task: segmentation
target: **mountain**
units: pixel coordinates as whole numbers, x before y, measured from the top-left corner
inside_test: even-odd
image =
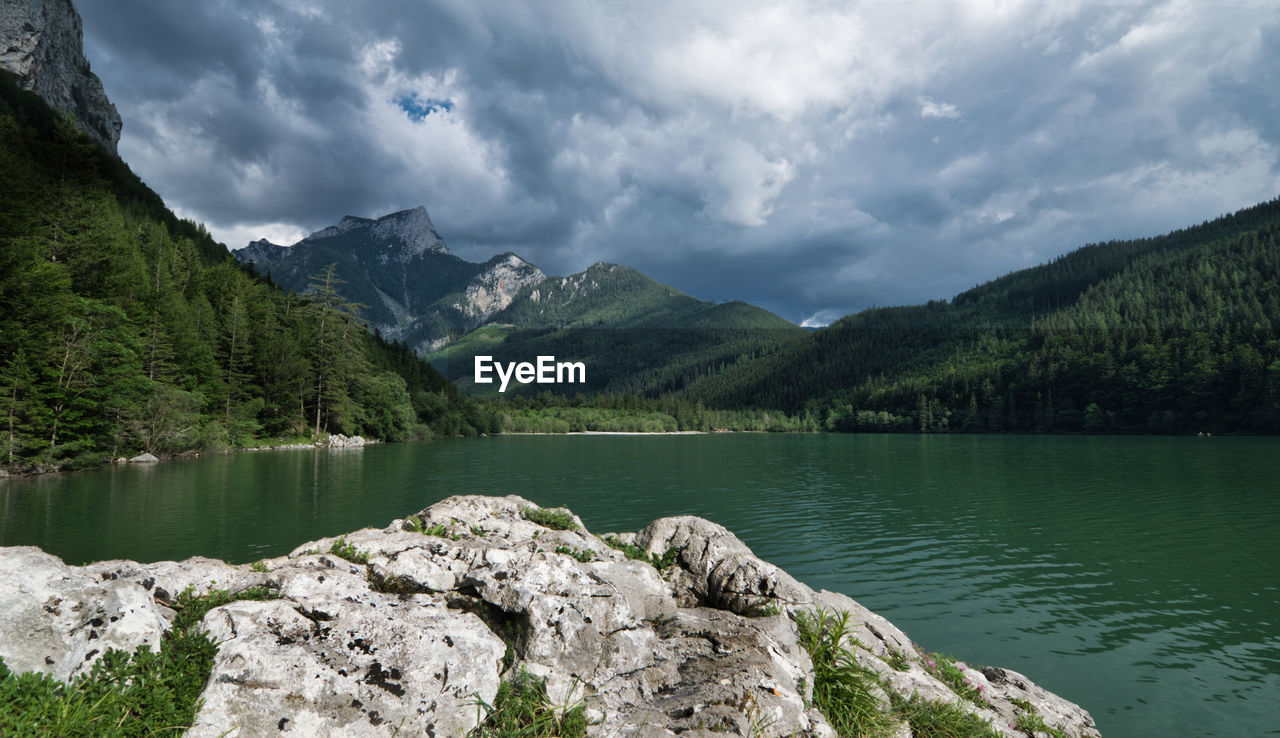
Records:
[[[83,52],[81,19],[70,0],[5,0],[0,5],[0,68],[16,76],[22,89],[35,92],[56,110],[72,117],[80,130],[112,154],[116,153],[122,122],[117,110],[107,97],[100,80],[91,70]]]
[[[804,332],[770,312],[741,302],[720,304],[702,301],[621,265],[598,263],[577,274],[552,278],[514,254],[503,253],[483,263],[470,263],[450,253],[423,207],[371,219],[348,216],[286,248],[260,239],[235,252],[236,258],[288,289],[302,291],[332,263],[345,284],[339,288],[347,299],[365,306],[361,313],[383,337],[404,341],[428,357],[451,378],[469,387],[477,352],[522,361],[553,354],[589,364],[587,385],[555,388],[563,392],[625,392],[653,395],[682,388],[707,372],[745,357],[765,354]]]
[[[1280,200],[1274,200],[1156,238],[1088,245],[1041,266],[1015,272],[945,300],[918,306],[872,309],[847,317],[773,354],[741,363],[689,389],[683,396],[719,407],[767,407],[811,414],[833,430],[1101,432],[1184,433],[1280,433]]]
[[[467,262],[451,253],[433,225],[425,208],[419,207],[372,219],[348,216],[286,248],[262,239],[234,252],[236,258],[270,277],[285,288],[300,292],[306,289],[311,276],[336,263],[336,271],[347,284],[341,289],[345,297],[364,306],[360,314],[384,337],[405,342],[421,352],[437,348],[481,325],[508,305],[520,288],[541,283],[546,277],[535,267],[512,253],[501,254],[483,263]]]
[[[473,384],[474,356],[481,353],[503,363],[532,361],[538,356],[554,356],[586,365],[586,383],[557,385],[532,384],[508,389],[508,393],[547,391],[562,394],[630,394],[653,397],[682,390],[729,365],[776,351],[806,334],[803,329],[763,309],[743,302],[716,303],[700,300],[624,266],[598,262],[582,272],[522,288],[507,307],[491,316],[489,325],[428,356],[445,375],[470,389],[483,390]]]

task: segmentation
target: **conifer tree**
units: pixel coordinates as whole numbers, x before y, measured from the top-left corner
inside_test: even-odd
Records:
[[[364,324],[357,311],[366,306],[349,301],[340,294],[339,287],[346,282],[337,275],[336,264],[330,264],[323,273],[311,275],[307,294],[310,310],[317,323],[312,349],[312,365],[315,378],[315,412],[314,435],[318,437],[322,429],[322,420],[326,415],[340,421],[348,419],[348,384],[352,376],[360,370],[363,357],[357,342]]]

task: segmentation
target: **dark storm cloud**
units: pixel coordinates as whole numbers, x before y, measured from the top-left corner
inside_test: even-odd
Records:
[[[1155,234],[1276,196],[1280,186],[1280,121],[1272,88],[1280,73],[1280,11],[1267,2],[1226,8],[1182,1],[1140,5],[967,3],[843,4],[696,3],[530,5],[495,1],[198,3],[121,0],[82,4],[88,55],[126,122],[121,154],[181,214],[202,220],[233,249],[261,235],[286,243],[349,214],[371,216],[424,203],[453,250],[473,260],[511,249],[551,272],[572,272],[599,260],[625,263],[701,298],[752,300],[796,321],[823,322],[871,304],[904,304],[945,296],[1092,241]]]
[[[227,2],[213,2],[192,4],[158,3],[151,0],[121,0],[111,3],[77,3],[84,22],[91,61],[102,75],[103,62],[111,67],[111,73],[127,75],[128,87],[120,91],[130,100],[140,93],[148,100],[170,100],[182,96],[191,82],[214,70],[231,75],[246,90],[256,78],[261,67],[259,52],[263,45],[259,34],[247,15],[234,11]],[[95,51],[107,57],[95,56]]]

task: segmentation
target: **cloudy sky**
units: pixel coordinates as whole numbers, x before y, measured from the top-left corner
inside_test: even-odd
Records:
[[[87,55],[125,121],[120,155],[182,215],[202,221],[232,249],[260,237],[287,244],[348,214],[371,217],[423,204],[453,251],[473,261],[510,249],[553,274],[571,273],[600,260],[623,263],[705,299],[746,299],[797,322],[822,323],[865,307],[942,299],[1008,271],[1034,265],[1089,242],[1162,233],[1280,195],[1280,8],[1275,2],[791,2],[507,2],[503,0],[382,0],[378,2],[81,0]]]

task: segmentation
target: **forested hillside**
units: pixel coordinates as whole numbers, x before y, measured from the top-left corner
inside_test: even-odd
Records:
[[[318,274],[317,291],[305,296],[289,295],[235,263],[201,226],[177,219],[121,161],[97,148],[33,94],[21,91],[10,76],[0,73],[0,463],[12,469],[78,466],[144,450],[160,454],[243,445],[259,437],[301,437],[316,432],[360,433],[390,440],[407,438],[427,422],[446,432],[466,432],[469,426],[454,387],[402,345],[386,344],[363,329],[338,290],[338,274]]]
[[[703,377],[734,364],[764,356],[806,336],[806,331],[763,309],[742,302],[716,303],[699,300],[627,267],[600,262],[575,275],[548,278],[540,284],[524,287],[507,308],[492,316],[491,323],[430,357],[449,377],[469,384],[475,354],[489,355],[503,363],[529,361],[542,354],[585,363],[588,382],[584,385],[535,385],[508,388],[507,395],[547,391],[561,394],[594,393],[628,394],[653,398],[684,389]]]
[[[1158,238],[1086,246],[1043,266],[1017,272],[965,292],[950,302],[936,301],[923,306],[873,309],[848,317],[779,353],[734,367],[695,386],[686,395],[715,406],[758,406],[808,412],[835,430],[1106,432],[1192,433],[1197,432],[1280,433],[1280,199]]]

